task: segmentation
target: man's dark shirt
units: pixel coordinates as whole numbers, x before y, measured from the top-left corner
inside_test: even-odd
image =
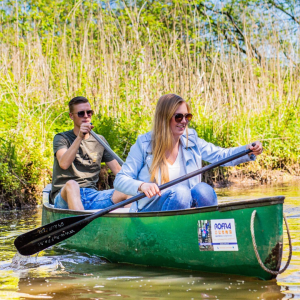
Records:
[[[50,195],[50,203],[54,204],[53,201],[55,197],[63,186],[65,185],[67,181],[72,180],[76,181],[80,187],[91,188],[97,190],[97,184],[101,167],[101,162],[109,162],[114,159],[94,137],[91,134],[88,139],[82,141],[72,164],[67,170],[61,168],[56,157],[56,152],[61,149],[68,149],[77,137],[72,130],[57,134],[54,138],[53,144],[54,158],[52,185],[52,189]],[[98,136],[101,138],[107,143],[103,136]]]

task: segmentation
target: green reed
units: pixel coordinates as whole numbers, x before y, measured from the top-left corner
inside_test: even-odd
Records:
[[[93,122],[96,132],[103,134],[117,153],[124,159],[137,136],[151,129],[151,122],[157,100],[162,94],[177,93],[189,102],[195,117],[191,125],[197,130],[200,137],[224,147],[243,145],[258,139],[264,142],[265,152],[256,162],[242,167],[247,172],[262,170],[280,169],[297,174],[300,142],[298,117],[299,113],[299,66],[291,59],[283,58],[278,28],[270,27],[259,37],[255,36],[256,47],[261,50],[259,60],[248,43],[244,44],[245,52],[225,43],[222,34],[205,23],[205,19],[195,8],[194,1],[177,0],[170,6],[156,0],[147,6],[142,3],[134,6],[111,4],[105,1],[100,5],[93,1],[84,2],[62,1],[30,2],[31,6],[26,8],[23,2],[6,2],[10,10],[2,10],[0,33],[1,38],[0,53],[1,126],[0,137],[1,156],[0,161],[2,168],[0,180],[1,201],[18,198],[29,189],[33,199],[50,179],[53,160],[52,145],[53,136],[58,132],[70,129],[72,125],[67,112],[67,103],[74,96],[82,95],[88,97],[96,113]],[[251,15],[244,25],[244,36],[251,41],[253,37]],[[14,145],[13,164],[9,166],[7,155],[12,154],[7,145]],[[299,51],[296,44],[290,43],[285,50],[294,53]],[[14,199],[9,206],[14,207]]]

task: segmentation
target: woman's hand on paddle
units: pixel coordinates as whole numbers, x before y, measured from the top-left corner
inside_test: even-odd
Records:
[[[261,142],[259,141],[255,141],[254,144],[255,142],[255,146],[252,146],[252,143],[247,145],[247,149],[253,150],[252,151],[252,153],[257,156],[258,155],[260,155],[263,151],[263,147]]]
[[[143,183],[140,187],[140,191],[144,193],[148,198],[152,198],[153,196],[157,195],[161,196],[161,192],[158,187],[157,184],[153,183]]]

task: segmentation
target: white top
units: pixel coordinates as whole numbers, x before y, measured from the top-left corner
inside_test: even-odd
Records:
[[[169,173],[169,181],[171,181],[180,177],[187,174],[186,172],[184,158],[183,159],[182,147],[179,147],[179,151],[176,159],[173,165],[172,165],[167,162],[168,169]],[[189,185],[188,180],[186,180],[180,183],[181,184],[186,185],[189,189]]]

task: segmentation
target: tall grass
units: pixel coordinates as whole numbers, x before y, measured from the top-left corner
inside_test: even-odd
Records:
[[[55,133],[70,129],[72,125],[67,115],[67,102],[74,96],[83,95],[89,98],[96,114],[94,121],[95,130],[105,135],[113,148],[124,158],[138,135],[151,129],[151,122],[156,102],[161,95],[168,93],[177,93],[190,103],[195,117],[191,126],[197,129],[200,137],[224,147],[242,145],[258,139],[264,142],[265,150],[257,164],[248,166],[248,170],[283,168],[291,172],[299,172],[294,166],[298,163],[300,142],[298,118],[299,112],[299,66],[294,59],[299,50],[297,37],[283,49],[288,55],[284,57],[279,35],[285,27],[268,28],[262,37],[255,36],[249,20],[243,29],[246,40],[251,41],[260,50],[261,60],[257,59],[253,50],[246,42],[246,53],[228,45],[222,34],[216,35],[195,9],[192,14],[190,4],[180,4],[149,11],[141,7],[123,5],[118,11],[108,4],[96,5],[92,1],[85,5],[79,1],[62,13],[61,6],[52,3],[48,11],[43,7],[36,11],[24,13],[12,2],[10,15],[2,11],[0,55],[0,77],[1,105],[0,118],[1,126],[0,137],[8,143],[13,143],[18,157],[32,163],[40,172],[35,173],[32,179],[38,191],[50,179],[49,172],[52,167],[52,139]],[[11,192],[16,198],[25,184],[16,178],[16,187]],[[3,202],[11,187],[0,182]],[[2,163],[7,163],[4,155],[1,159]]]

